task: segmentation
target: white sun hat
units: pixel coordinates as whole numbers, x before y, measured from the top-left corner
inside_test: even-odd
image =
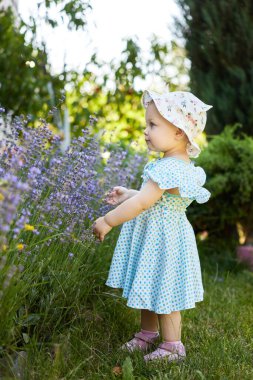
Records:
[[[145,90],[142,97],[142,105],[146,108],[151,100],[153,100],[160,114],[171,123],[184,131],[190,141],[187,145],[187,154],[191,157],[197,158],[201,151],[200,146],[193,140],[204,130],[207,118],[206,111],[213,107],[213,106],[206,104],[190,92],[183,91],[165,92],[161,94],[153,91]]]

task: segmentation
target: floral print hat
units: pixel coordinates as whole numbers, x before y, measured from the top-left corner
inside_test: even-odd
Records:
[[[183,130],[186,134],[190,142],[187,145],[187,154],[191,157],[197,158],[201,151],[200,146],[193,140],[204,130],[207,118],[206,111],[213,107],[208,105],[207,105],[190,92],[181,91],[158,93],[147,90],[143,92],[142,103],[146,109],[151,100],[153,100],[160,114],[166,119],[177,127]]]

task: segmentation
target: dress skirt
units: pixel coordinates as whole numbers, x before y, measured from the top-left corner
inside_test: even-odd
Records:
[[[113,288],[123,288],[122,297],[127,298],[127,306],[138,309],[146,309],[159,314],[169,314],[173,311],[178,311],[196,307],[195,303],[203,300],[204,291],[202,281],[201,269],[195,235],[192,226],[186,216],[186,207],[191,203],[190,199],[166,192],[159,201],[133,219],[124,223],[121,228],[112,259],[106,285]]]

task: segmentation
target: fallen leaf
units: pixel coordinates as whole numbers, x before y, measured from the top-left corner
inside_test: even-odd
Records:
[[[113,367],[112,371],[115,375],[119,375],[122,374],[122,368],[120,366],[117,366]]]

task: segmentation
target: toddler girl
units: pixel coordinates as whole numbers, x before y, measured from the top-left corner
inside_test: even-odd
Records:
[[[120,347],[129,351],[139,349],[145,352],[144,361],[162,359],[170,361],[185,359],[186,354],[184,345],[181,341],[181,318],[180,311],[196,307],[195,303],[203,300],[203,290],[200,264],[194,231],[186,215],[186,208],[195,200],[199,203],[207,202],[211,194],[203,186],[206,180],[206,175],[202,167],[196,166],[188,157],[198,157],[201,150],[194,139],[204,129],[206,122],[206,111],[213,107],[204,103],[190,92],[177,91],[160,94],[155,92],[145,91],[142,98],[142,103],[146,110],[146,122],[145,137],[149,150],[164,153],[163,157],[149,162],[145,165],[142,177],[143,181],[140,190],[127,189],[120,186],[115,187],[108,195],[107,201],[117,207],[95,221],[93,225],[93,232],[102,242],[107,233],[115,226],[123,224],[114,252],[106,285],[115,288],[123,288],[122,297],[127,298],[127,306],[141,310],[141,331],[135,333],[132,339]],[[159,326],[163,340],[152,353],[146,353],[160,339]]]

